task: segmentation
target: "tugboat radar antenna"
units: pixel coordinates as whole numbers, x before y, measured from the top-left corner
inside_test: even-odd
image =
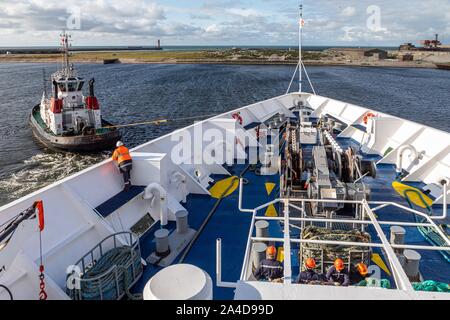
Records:
[[[300,4],[299,9],[299,60],[298,64],[299,72],[299,91],[301,94],[302,90],[302,73],[303,69],[302,56],[302,30],[304,25],[303,14],[303,6],[304,5]]]

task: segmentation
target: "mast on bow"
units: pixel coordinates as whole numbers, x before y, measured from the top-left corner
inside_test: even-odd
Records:
[[[302,32],[304,24],[303,15],[303,6],[304,5],[300,4],[299,9],[299,60],[298,64],[299,68],[299,92],[302,92],[302,68],[303,64],[302,59]]]

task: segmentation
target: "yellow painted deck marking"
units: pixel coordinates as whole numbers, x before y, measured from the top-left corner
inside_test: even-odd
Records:
[[[219,199],[225,191],[229,188],[228,192],[223,196],[225,197],[230,195],[231,194],[238,188],[239,184],[239,179],[236,179],[238,177],[230,177],[219,181],[213,185],[210,189],[210,193],[213,198]],[[235,179],[233,183],[232,187],[229,186],[232,184],[232,179]]]
[[[390,276],[391,276],[391,274],[388,268],[384,262],[382,258],[379,254],[373,253],[372,256],[372,261],[377,265]]]
[[[268,206],[265,213],[265,216],[270,217],[277,217],[278,215],[277,211],[274,205],[272,204]]]
[[[279,262],[283,262],[284,260],[284,247],[279,247],[277,251],[277,259]]]
[[[426,195],[419,189],[407,185],[399,182],[395,180],[392,184],[392,186],[396,192],[400,194],[401,196],[405,198],[404,192],[407,190],[414,190],[418,192],[423,198],[426,203],[431,207],[433,203],[433,200],[431,199]],[[422,208],[427,208],[419,196],[416,192],[411,192],[407,194],[411,202],[418,206]]]
[[[276,185],[277,184],[271,183],[265,183],[265,187],[268,195],[270,195],[272,192]]]

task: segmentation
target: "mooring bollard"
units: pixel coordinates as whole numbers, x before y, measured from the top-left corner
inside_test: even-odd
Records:
[[[166,255],[169,251],[169,239],[168,241],[169,231],[166,229],[159,229],[154,233],[156,244],[156,253],[158,256],[162,256]]]

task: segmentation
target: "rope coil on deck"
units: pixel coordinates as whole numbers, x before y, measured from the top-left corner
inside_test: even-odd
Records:
[[[319,267],[322,264],[321,257],[323,250],[323,264],[332,264],[338,257],[348,262],[350,257],[352,261],[363,262],[369,265],[370,254],[371,250],[366,247],[326,244],[304,243],[300,253],[303,262],[308,258],[313,257],[317,259]],[[371,243],[371,238],[367,232],[362,232],[356,229],[348,231],[340,230],[331,230],[311,225],[310,225],[305,227],[302,233],[302,239],[307,240],[326,240],[352,242]]]
[[[450,291],[450,285],[445,283],[442,283],[429,280],[431,281],[426,281],[418,283],[412,283],[414,290],[419,291],[438,292],[442,292],[449,293]]]
[[[124,246],[110,250],[105,254],[89,269],[80,276],[80,289],[67,290],[70,297],[74,300],[115,300],[124,292],[128,298],[133,300],[142,299],[142,295],[134,295],[130,293],[129,288],[133,281],[133,273],[132,269],[134,264],[135,273],[139,275],[142,271],[142,267],[140,259],[140,255],[136,253],[132,247],[128,246]],[[116,272],[118,275],[118,280],[116,284]],[[119,294],[117,291],[118,284]],[[115,267],[118,270],[114,271]]]

